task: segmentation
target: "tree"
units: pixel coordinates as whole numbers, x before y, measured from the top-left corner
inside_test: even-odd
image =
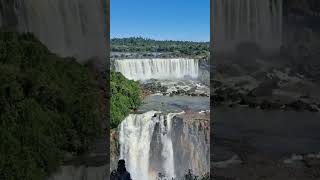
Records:
[[[66,153],[77,155],[86,150],[91,142],[99,135],[101,116],[102,118],[103,95],[94,73],[84,66],[76,62],[74,58],[62,58],[52,53],[39,41],[31,34],[20,34],[12,32],[0,32],[0,128],[0,179],[13,180],[21,180],[19,179],[32,180],[45,179],[61,162]]]
[[[120,72],[116,72],[112,71],[110,76],[111,78],[110,87],[111,85],[111,122],[110,124],[111,128],[117,128],[118,126],[124,118],[128,115],[130,111],[136,109],[141,103],[141,92],[139,83],[135,81],[126,79]]]

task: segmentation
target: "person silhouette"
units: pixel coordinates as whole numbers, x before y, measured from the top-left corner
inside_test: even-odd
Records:
[[[125,160],[121,159],[118,162],[117,170],[114,170],[112,171],[110,180],[132,180],[130,174],[126,169],[125,164]]]

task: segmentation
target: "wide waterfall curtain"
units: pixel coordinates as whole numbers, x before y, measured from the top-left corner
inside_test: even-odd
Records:
[[[213,3],[212,7],[214,28],[211,30],[218,36],[214,37],[216,44],[215,48],[220,51],[234,49],[239,42],[253,42],[258,43],[258,45],[265,49],[271,49],[279,47],[281,44],[282,20],[282,0],[273,1],[265,0],[261,1],[251,0],[220,0],[222,1],[214,0],[211,2]]]

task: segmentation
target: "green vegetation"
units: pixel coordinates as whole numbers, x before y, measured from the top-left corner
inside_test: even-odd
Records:
[[[103,97],[94,73],[89,70],[89,68],[79,64],[72,58],[61,58],[52,53],[31,34],[19,34],[11,32],[0,32],[0,143],[0,179],[11,180],[40,180],[44,179],[59,165],[66,154],[71,154],[76,155],[85,151],[93,140],[99,135],[100,129],[100,122],[102,115]]]
[[[189,169],[186,174],[185,174],[183,178],[179,179],[181,180],[209,180],[210,178],[210,177],[209,173],[207,173],[201,176],[198,176],[192,173],[194,172],[190,169]],[[178,179],[170,178],[166,178],[164,174],[160,173],[158,173],[158,177],[157,180],[178,180]]]
[[[168,53],[172,56],[203,56],[207,57],[209,54],[209,42],[202,42],[180,41],[161,41],[149,39],[147,39],[139,37],[133,37],[131,38],[117,38],[111,39],[111,51],[116,52],[133,52],[144,53],[151,52],[164,53]]]
[[[111,75],[111,80],[110,84],[111,88],[111,95],[112,93],[111,100],[111,123],[110,125],[112,129],[118,127],[118,126],[125,117],[129,114],[130,110],[136,109],[141,103],[141,96],[140,98],[141,93],[139,83],[135,81],[126,79],[120,72],[116,72],[112,71],[110,77]]]
[[[192,170],[189,169],[187,173],[185,174],[183,179],[181,180],[209,180],[210,178],[210,177],[209,173],[207,173],[201,176],[194,175],[192,171]]]

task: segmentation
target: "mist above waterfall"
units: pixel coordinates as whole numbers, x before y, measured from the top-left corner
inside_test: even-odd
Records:
[[[198,60],[192,59],[176,58],[174,59],[127,59],[115,60],[115,66],[116,70],[122,73],[126,78],[136,80],[159,79],[176,79],[183,78],[187,76],[193,78],[198,78],[199,69]]]

